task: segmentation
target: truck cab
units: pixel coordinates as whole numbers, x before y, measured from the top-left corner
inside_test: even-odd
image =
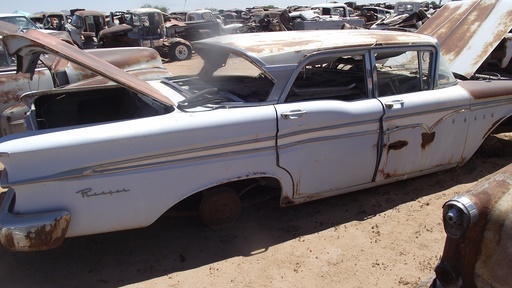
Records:
[[[423,10],[426,12],[430,10],[431,9],[430,4],[428,1],[400,1],[395,4],[394,14],[396,15],[411,14],[418,11],[419,10]]]

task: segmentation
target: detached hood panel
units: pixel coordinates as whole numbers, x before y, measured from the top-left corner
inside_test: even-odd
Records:
[[[422,26],[416,32],[431,35],[437,38],[441,49],[441,53],[453,72],[463,75],[468,78],[473,75],[480,66],[502,39],[512,28],[512,1],[508,0],[467,0],[463,1],[456,1],[447,3],[440,9]]]

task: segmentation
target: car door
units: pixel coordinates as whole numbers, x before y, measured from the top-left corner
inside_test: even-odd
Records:
[[[367,54],[330,55],[306,60],[297,73],[284,102],[276,105],[278,120],[277,148],[278,152],[278,165],[289,172],[294,182],[294,199],[309,197],[321,197],[337,194],[350,189],[355,190],[353,187],[372,181],[377,162],[379,145],[379,121],[383,114],[382,104],[376,99],[369,98],[369,91],[367,73],[368,61]]]
[[[468,126],[469,98],[467,94],[456,86],[434,89],[433,65],[438,62],[433,49],[423,48],[415,48],[411,50],[374,50],[376,65],[378,99],[383,103],[385,111],[383,119],[383,151],[375,181],[381,181],[387,179],[399,179],[442,170],[455,166],[460,162],[466,139]]]

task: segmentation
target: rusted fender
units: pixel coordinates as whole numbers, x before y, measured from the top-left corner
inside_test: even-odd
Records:
[[[466,195],[452,199],[444,205],[443,222],[448,235],[446,239],[442,257],[435,269],[436,280],[432,287],[510,287],[510,274],[512,270],[512,219],[512,164],[485,178],[470,189]],[[449,214],[450,209],[457,210],[458,206],[472,215],[468,221],[457,221],[451,217],[457,213]]]

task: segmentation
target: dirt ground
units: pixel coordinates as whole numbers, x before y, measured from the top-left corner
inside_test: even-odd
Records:
[[[285,208],[278,207],[278,199],[271,199],[243,209],[241,219],[232,226],[216,230],[203,226],[197,217],[163,217],[148,228],[68,239],[61,247],[50,251],[23,253],[10,253],[0,247],[0,287],[256,287],[415,287],[423,280],[431,276],[442,251],[445,236],[441,221],[442,204],[455,195],[463,193],[477,181],[512,162],[512,154],[501,154],[491,158],[476,155],[462,167],[384,186]],[[172,70],[187,62],[168,66]]]

